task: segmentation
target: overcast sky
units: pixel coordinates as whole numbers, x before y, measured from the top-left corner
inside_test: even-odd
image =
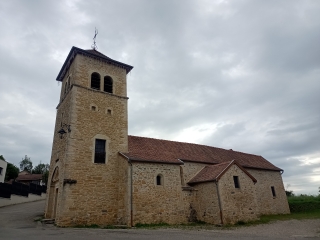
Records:
[[[150,137],[203,144],[260,155],[284,170],[283,178],[285,187],[290,184],[289,190],[299,193],[316,194],[320,185],[320,8],[320,1],[242,0],[229,1],[199,0],[163,0],[159,1],[139,0],[89,1],[85,0],[59,1],[8,0],[0,2],[0,151],[7,161],[17,165],[26,154],[36,166],[39,162],[49,163],[50,159],[56,111],[61,87],[55,79],[72,46],[90,50],[95,27],[99,30],[97,38],[98,50],[109,57],[133,66],[132,72],[128,74],[129,118],[129,134]]]

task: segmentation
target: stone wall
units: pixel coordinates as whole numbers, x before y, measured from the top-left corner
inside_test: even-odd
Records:
[[[123,158],[120,158],[118,164],[118,174],[119,178],[118,187],[119,185],[118,194],[118,209],[117,220],[117,224],[126,225],[130,226],[131,222],[130,221],[130,190],[130,186],[131,182],[130,181],[131,177],[130,172],[130,168],[129,164],[127,160]]]
[[[183,181],[185,185],[201,170],[208,164],[198,163],[193,162],[189,162],[185,161],[183,165],[181,165],[183,173]]]
[[[187,223],[190,215],[190,204],[194,196],[194,193],[189,191],[182,191],[180,175],[180,165],[166,164],[138,163],[133,162],[133,224],[142,223],[159,223],[163,222],[171,224],[183,223]],[[159,173],[163,176],[163,185],[156,185],[156,178]]]
[[[251,178],[240,169],[237,165],[233,164],[222,176],[218,182],[220,196],[223,215],[223,223],[235,223],[238,221],[247,221],[254,220],[258,219],[259,211],[257,203],[256,194],[256,188],[254,183]],[[240,188],[235,188],[233,176],[238,176]]]
[[[220,211],[218,198],[216,185],[215,182],[206,182],[208,183],[203,183],[195,185],[194,187],[196,190],[196,199],[193,204],[197,213],[197,220],[212,224],[221,224],[220,215]]]
[[[256,187],[257,197],[257,201],[259,209],[259,214],[286,214],[290,213],[290,211],[282,180],[281,173],[277,171],[269,171],[263,170],[247,169],[250,174],[257,179]],[[274,186],[276,195],[274,198],[271,190],[271,186]]]

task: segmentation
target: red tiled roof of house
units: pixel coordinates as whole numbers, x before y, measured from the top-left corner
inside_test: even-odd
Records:
[[[250,154],[208,146],[190,143],[172,141],[150,138],[134,136],[128,136],[129,153],[121,153],[126,157],[133,161],[150,162],[177,164],[184,164],[180,160],[184,161],[199,162],[209,164],[217,164],[230,161],[235,160],[243,167],[250,168],[264,169],[277,171],[281,171],[283,170],[275,166],[261,156]]]
[[[19,175],[16,179],[16,181],[30,181],[41,180],[42,178],[42,174],[27,174],[23,175]]]
[[[205,166],[199,173],[187,183],[193,185],[191,184],[206,182],[214,181],[218,181],[231,165],[235,164],[246,174],[251,178],[253,182],[257,182],[257,180],[234,160],[233,161],[221,163],[220,164],[212,165]]]

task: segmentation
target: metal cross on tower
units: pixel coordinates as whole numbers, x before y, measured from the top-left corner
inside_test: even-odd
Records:
[[[98,31],[95,27],[95,34],[93,40],[94,41],[91,47],[92,47],[93,50],[99,49],[98,48],[96,44],[96,37],[98,33]]]

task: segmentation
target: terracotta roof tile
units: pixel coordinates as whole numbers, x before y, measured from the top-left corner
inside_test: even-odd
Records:
[[[233,160],[233,161],[221,163],[219,164],[206,166],[194,177],[188,182],[188,184],[192,184],[197,183],[214,181],[218,181],[223,175],[232,165],[236,165],[247,175],[251,178],[253,182],[257,182],[258,181],[237,162],[238,161]]]
[[[26,181],[41,180],[42,178],[42,174],[27,174],[23,175],[19,175],[16,179],[16,181]]]
[[[242,167],[264,169],[278,171],[283,170],[275,166],[261,156],[250,154],[203,145],[165,140],[134,136],[128,136],[129,149],[129,153],[121,153],[133,161],[140,161],[159,162],[175,164],[183,164],[180,160],[185,161],[200,162],[210,164],[217,164],[231,161],[232,160],[236,160]]]
[[[214,181],[228,166],[231,162],[225,162],[215,165],[210,165],[205,167],[194,177],[187,183],[190,184],[202,182]]]

